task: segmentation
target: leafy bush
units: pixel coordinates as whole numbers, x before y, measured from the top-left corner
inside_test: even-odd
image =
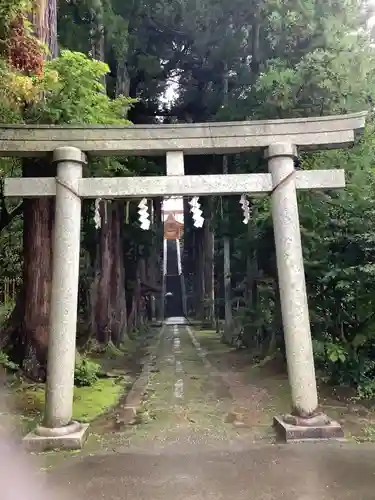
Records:
[[[100,61],[93,60],[81,53],[64,50],[59,57],[46,63],[43,78],[37,83],[43,90],[44,99],[34,100],[33,105],[28,107],[25,117],[28,122],[60,124],[130,124],[125,118],[128,109],[134,100],[121,96],[115,99],[110,99],[105,92],[103,83],[105,76],[109,71],[108,65]]]
[[[98,376],[100,369],[100,365],[84,357],[80,357],[80,358],[76,360],[74,379],[75,385],[78,387],[91,386],[98,380]]]
[[[0,351],[0,366],[1,366],[7,370],[14,371],[18,370],[19,366],[15,363],[10,360],[7,354],[2,351]]]
[[[363,399],[371,399],[375,397],[375,347],[371,336],[366,338],[364,335],[357,335],[351,342],[333,341],[330,339],[324,341],[320,340],[314,340],[314,352],[316,364],[322,373],[321,379],[326,382],[338,385],[345,385],[355,387],[357,391],[358,398]]]

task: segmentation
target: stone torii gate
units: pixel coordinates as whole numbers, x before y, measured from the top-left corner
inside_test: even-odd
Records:
[[[285,439],[341,437],[342,431],[339,425],[317,411],[318,402],[300,232],[296,190],[341,188],[345,186],[345,170],[294,171],[294,161],[298,151],[345,147],[354,143],[356,134],[364,129],[366,113],[316,118],[223,123],[135,126],[58,126],[0,125],[0,156],[30,157],[49,156],[57,166],[57,178],[8,178],[5,182],[5,195],[9,197],[31,197],[56,196],[56,207],[51,302],[45,418],[43,424],[25,438],[26,445],[31,449],[66,448],[81,448],[87,434],[87,426],[72,421],[81,215],[81,199],[86,198],[144,198],[169,196],[236,195],[259,195],[271,193],[271,198],[283,323],[289,378],[292,396],[292,412],[289,416],[275,417],[275,423],[282,432]],[[86,153],[97,156],[144,155],[166,155],[166,177],[82,178],[82,167],[86,162]],[[228,175],[184,175],[184,154],[224,154],[263,149],[268,162],[269,173]]]

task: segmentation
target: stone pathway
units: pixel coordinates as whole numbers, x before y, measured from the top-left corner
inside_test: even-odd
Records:
[[[234,427],[225,423],[225,416],[230,410],[232,403],[231,396],[220,377],[215,376],[210,365],[208,365],[192,341],[190,327],[183,325],[171,325],[166,328],[157,349],[156,356],[156,370],[151,376],[147,392],[147,398],[143,410],[139,415],[141,424],[131,429],[126,435],[126,446],[133,446],[151,449],[176,445],[205,443],[212,445],[238,438],[239,434]]]
[[[150,380],[143,410],[139,416],[139,424],[111,436],[102,436],[103,444],[102,449],[73,456],[50,472],[49,479],[62,487],[64,500],[74,496],[75,499],[138,500],[194,500],[202,499],[229,500],[233,498],[251,500],[373,500],[375,488],[375,448],[368,445],[342,444],[274,445],[264,428],[270,429],[271,416],[261,407],[268,397],[265,391],[254,386],[244,387],[242,375],[237,375],[226,366],[217,362],[218,357],[206,356],[203,339],[182,321],[179,325],[167,324],[155,352],[156,364]],[[239,425],[227,418],[239,406],[248,417],[244,425]]]

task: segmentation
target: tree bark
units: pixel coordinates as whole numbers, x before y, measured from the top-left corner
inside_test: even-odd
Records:
[[[205,221],[203,231],[203,241],[204,263],[204,286],[205,320],[208,324],[213,325],[215,314],[215,308],[214,263],[214,255],[215,247],[213,225],[213,201],[211,198],[207,204],[207,213],[205,217]]]
[[[23,205],[24,227],[23,231],[24,255],[23,284],[14,311],[5,327],[3,341],[6,345],[6,348],[29,376],[38,380],[44,380],[46,372],[46,361],[50,308],[50,293],[52,278],[52,239],[54,215],[54,200],[45,197],[40,199],[26,199]],[[45,57],[50,58],[56,57],[58,51],[57,38],[57,7],[56,0],[39,0],[33,3],[33,7],[30,17],[34,29],[34,33],[43,44],[48,47],[49,52]],[[40,176],[54,176],[54,168],[43,161],[25,160],[23,167],[23,177]]]
[[[104,32],[103,9],[103,5],[101,0],[93,0],[91,10],[92,19],[91,34],[91,55],[94,60],[104,61],[105,57],[105,41]],[[103,82],[105,85],[105,77]]]
[[[24,285],[25,289],[24,330],[25,338],[23,358],[23,367],[27,373],[33,374],[37,378],[44,378],[45,363],[47,352],[50,309],[50,298],[52,278],[52,240],[54,217],[54,200],[46,198],[35,200],[27,200],[24,215]]]
[[[95,268],[95,276],[92,294],[94,298],[93,303],[94,312],[92,316],[94,320],[94,330],[96,338],[99,342],[105,344],[111,341],[116,345],[125,339],[127,324],[127,308],[125,290],[125,274],[123,244],[123,231],[122,233],[124,207],[122,201],[100,201],[101,226],[99,230],[99,238],[97,248],[97,256]],[[101,0],[94,0],[92,7],[92,28],[91,37],[92,57],[97,60],[105,61],[105,43],[103,13],[103,5]],[[105,78],[102,83],[105,87]]]
[[[125,272],[122,242],[122,235],[124,208],[124,204],[120,201],[113,202],[112,213],[112,226],[111,279],[110,287],[111,309],[112,313],[111,318],[110,328],[112,340],[115,344],[119,344],[125,339],[127,326],[127,314],[125,288]]]
[[[205,274],[205,262],[204,239],[204,229],[199,229],[194,231],[194,238],[195,242],[194,247],[195,256],[194,261],[196,264],[195,278],[196,304],[195,308],[196,310],[197,319],[204,320],[204,301],[206,294],[205,283],[206,285]]]
[[[224,336],[225,340],[230,340],[231,336],[233,322],[231,296],[231,271],[230,248],[230,238],[228,234],[225,234],[223,238],[224,258],[224,293],[225,313]],[[223,105],[228,106],[228,68],[225,63],[223,79]],[[223,157],[223,174],[228,174],[228,158],[225,154]],[[229,223],[226,221],[226,232],[228,229]],[[227,208],[227,203],[224,204]]]
[[[2,333],[2,343],[12,358],[17,362],[27,375],[36,380],[44,380],[46,372],[46,359],[48,340],[50,305],[50,295],[52,279],[52,240],[54,217],[54,199],[46,198],[38,199],[25,199],[23,206],[24,225],[23,230],[23,283],[17,299],[15,309]],[[50,166],[46,166],[39,161],[27,160],[23,166],[23,177],[33,177],[46,175],[54,176],[54,169]]]
[[[127,311],[125,291],[125,271],[123,257],[122,237],[123,215],[123,203],[103,201],[100,204],[101,227],[98,236],[97,254],[95,268],[95,276],[92,289],[92,305],[93,309],[92,320],[92,330],[99,343],[106,344],[110,341],[117,345],[125,339],[127,323]]]
[[[101,221],[101,225],[98,236],[97,254],[96,258],[95,273],[93,296],[94,318],[93,331],[99,343],[106,344],[111,340],[110,325],[111,310],[110,309],[111,304],[110,297],[111,267],[111,262],[112,258],[111,251],[112,229],[112,208],[109,201],[100,201],[99,209]]]
[[[57,22],[57,4],[56,0],[35,0],[33,3],[33,9],[31,13],[31,22],[34,28],[34,33],[41,43],[48,48],[48,52],[46,55],[47,59],[52,59],[57,57],[58,53]]]
[[[142,320],[141,315],[141,301],[142,297],[141,292],[141,279],[143,263],[142,262],[143,259],[140,259],[136,268],[136,273],[135,280],[133,283],[134,286],[132,295],[131,304],[131,308],[128,320],[129,333],[139,328],[141,324]]]
[[[153,200],[154,212],[154,223],[156,228],[155,244],[154,248],[155,256],[155,271],[156,281],[158,288],[162,290],[163,286],[163,255],[164,233],[164,229],[162,213],[162,198],[158,198]],[[162,320],[163,316],[164,306],[163,308],[164,300],[164,295],[162,291],[155,296],[155,309],[156,319]]]
[[[255,246],[255,242],[256,236],[254,233],[255,222],[257,214],[257,212],[254,207],[251,219],[248,224],[247,232],[248,246],[248,252],[246,256],[246,300],[248,308],[254,311],[256,310],[257,302],[257,291],[258,265],[257,251]]]

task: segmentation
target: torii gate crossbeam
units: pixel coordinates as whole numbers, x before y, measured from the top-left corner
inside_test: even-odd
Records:
[[[42,426],[25,438],[26,445],[33,449],[46,449],[59,447],[80,448],[87,433],[87,427],[72,421],[80,239],[81,198],[134,198],[138,197],[236,194],[271,195],[271,199],[284,334],[293,411],[291,415],[274,419],[286,440],[337,437],[343,437],[342,428],[317,411],[318,402],[304,271],[296,189],[331,189],[345,186],[344,170],[295,171],[294,162],[298,151],[349,146],[364,127],[366,113],[350,115],[319,118],[245,122],[179,125],[107,127],[0,125],[0,156],[50,156],[57,165],[57,178],[39,178],[5,179],[5,195],[15,197],[56,196],[56,206],[47,379],[45,420]],[[82,178],[82,167],[86,162],[86,153],[96,155],[166,154],[166,177],[113,178]],[[269,173],[256,174],[184,176],[184,155],[238,152],[263,149],[268,162]]]

